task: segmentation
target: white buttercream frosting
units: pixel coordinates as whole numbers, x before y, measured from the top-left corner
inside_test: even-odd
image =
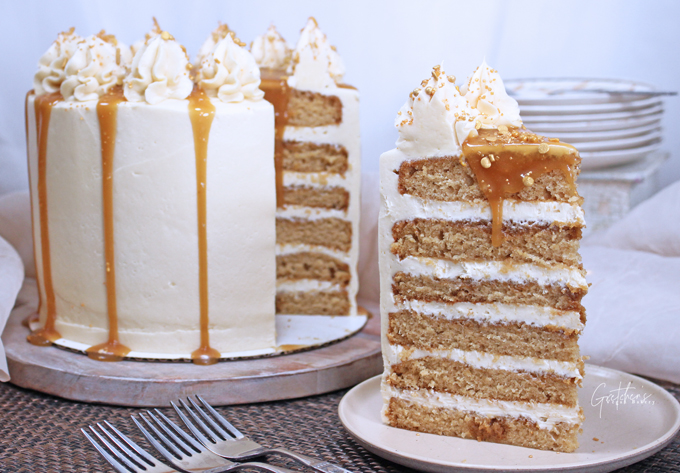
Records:
[[[251,45],[251,51],[259,67],[275,69],[286,69],[291,61],[291,48],[272,24],[265,34],[255,38]]]
[[[140,102],[144,101],[150,104],[156,104],[168,99],[186,99],[192,91],[194,84],[189,75],[188,58],[184,49],[173,37],[166,32],[162,32],[161,34],[151,38],[136,53],[133,59],[130,72],[124,81],[124,95],[129,102]]]
[[[539,428],[552,430],[556,424],[561,423],[574,424],[582,422],[583,418],[580,407],[569,407],[557,404],[514,401],[504,401],[488,399],[480,399],[429,390],[401,390],[383,382],[381,388],[385,410],[391,397],[415,403],[426,407],[451,409],[479,414],[486,417],[493,418],[510,417],[523,418],[536,423]]]
[[[345,70],[342,60],[334,47],[330,45],[326,36],[320,29],[314,17],[309,19],[302,32],[292,56],[292,60],[289,70],[288,86],[303,90],[320,91],[336,88],[337,84],[341,83]]]
[[[395,125],[399,131],[399,138],[396,144],[396,148],[411,156],[458,156],[461,152],[461,145],[470,133],[475,132],[475,120],[477,113],[468,103],[455,86],[455,77],[445,75],[443,64],[434,68],[430,77],[422,82],[420,88],[416,88],[410,95],[408,100],[400,110],[395,121]]]
[[[293,219],[316,220],[328,218],[347,219],[347,212],[343,210],[301,206],[302,205],[286,205],[285,207],[277,209],[276,216],[283,219]]]
[[[112,87],[121,83],[127,71],[121,53],[116,44],[115,38],[107,41],[98,36],[93,35],[78,43],[76,48],[66,65],[64,72],[65,77],[60,87],[61,93],[65,101],[87,101],[96,100],[103,95]]]
[[[483,128],[496,128],[502,125],[517,127],[521,126],[522,122],[517,101],[508,96],[501,78],[497,71],[491,68],[483,61],[468,80],[468,82],[460,88],[460,92],[464,95],[470,106],[478,111],[478,118]]]
[[[398,302],[393,302],[392,307],[388,307],[389,312],[408,310],[440,319],[453,320],[462,319],[473,320],[480,323],[498,324],[521,323],[538,327],[544,327],[549,326],[573,330],[580,332],[584,327],[579,313],[575,311],[565,311],[542,306],[496,303],[473,303],[463,302],[453,303],[429,302],[414,300],[406,300]]]
[[[343,287],[339,284],[329,281],[325,281],[313,279],[301,279],[299,280],[277,280],[277,292],[296,292],[319,291],[342,291]]]
[[[522,125],[517,102],[507,95],[499,73],[483,63],[470,78],[466,86],[459,88],[455,85],[455,77],[446,75],[443,64],[434,67],[430,77],[422,81],[420,86],[411,93],[408,100],[398,113],[395,123],[400,135],[395,147],[411,157],[423,157],[456,156],[461,154],[464,141],[471,136],[476,136],[478,127],[495,128],[501,125],[518,127]]]
[[[260,71],[251,53],[235,42],[233,34],[226,34],[224,38],[218,40],[213,49],[203,57],[199,66],[197,81],[199,85],[209,97],[216,97],[225,103],[247,100],[255,101],[264,98],[264,92],[259,89],[260,81]]]
[[[389,366],[393,366],[401,362],[433,357],[434,358],[445,359],[465,364],[477,369],[496,369],[517,372],[529,372],[544,375],[549,374],[567,378],[582,379],[578,363],[536,358],[500,355],[475,351],[466,351],[457,349],[445,350],[425,350],[414,348],[406,348],[400,345],[388,345],[383,348],[383,355],[387,361]]]
[[[153,27],[149,32],[145,34],[144,38],[141,39],[132,44],[130,48],[133,57],[148,41],[162,33],[162,29],[161,29],[159,24],[155,17],[153,17]]]
[[[60,33],[57,38],[39,60],[38,69],[34,76],[34,80],[33,84],[35,95],[39,96],[45,94],[58,92],[65,77],[65,72],[66,64],[75,52],[80,42],[85,40],[76,33],[73,27],[70,30]]]

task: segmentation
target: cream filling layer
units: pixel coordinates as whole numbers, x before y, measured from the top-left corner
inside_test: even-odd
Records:
[[[351,259],[349,252],[344,252],[339,250],[335,250],[327,247],[304,244],[277,244],[276,249],[276,254],[281,256],[307,252],[324,254],[325,255],[336,259],[345,263],[350,263]]]
[[[276,288],[278,293],[285,292],[298,292],[321,291],[333,291],[333,292],[346,290],[339,284],[328,281],[323,281],[312,279],[301,279],[292,281],[288,280],[281,280],[277,281]]]
[[[583,270],[556,263],[553,268],[545,268],[541,266],[530,264],[518,264],[508,265],[501,262],[492,261],[482,262],[467,262],[455,263],[447,260],[432,258],[409,256],[401,260],[391,254],[387,257],[391,259],[392,276],[399,271],[419,276],[429,276],[446,279],[463,278],[477,281],[484,280],[506,281],[519,283],[534,282],[542,285],[557,284],[588,289]]]
[[[345,220],[349,220],[346,211],[335,209],[317,208],[298,205],[287,205],[283,208],[277,208],[276,213],[276,218],[289,219],[293,219],[316,220],[330,218],[335,218]]]
[[[497,369],[516,372],[528,372],[542,375],[551,374],[566,378],[582,379],[577,363],[525,357],[504,356],[474,351],[465,351],[457,349],[447,350],[426,350],[406,348],[400,345],[389,344],[383,348],[385,358],[391,367],[402,362],[430,357],[444,359],[465,364],[477,369]]]
[[[392,218],[394,222],[419,218],[426,219],[435,219],[451,221],[476,221],[483,220],[490,221],[492,217],[491,209],[487,202],[472,203],[459,201],[449,202],[426,200],[415,196],[396,194],[385,198],[388,215]],[[520,224],[543,223],[559,223],[573,225],[584,225],[584,211],[579,205],[561,202],[528,202],[506,199],[503,203],[503,221]]]
[[[384,404],[382,416],[385,423],[386,419],[385,411],[391,398],[396,398],[430,408],[441,408],[469,412],[492,418],[510,417],[526,419],[535,423],[541,429],[552,430],[558,423],[575,424],[580,424],[583,420],[579,407],[569,407],[547,403],[540,403],[479,399],[429,390],[402,390],[389,385],[383,382],[381,388]]]
[[[446,320],[465,319],[473,320],[480,323],[502,324],[515,323],[523,323],[538,327],[552,326],[569,329],[581,332],[585,326],[580,319],[580,314],[575,311],[563,311],[547,307],[496,303],[473,303],[461,302],[452,304],[437,302],[428,302],[413,300],[393,303],[388,312],[408,310]]]
[[[284,187],[300,186],[321,189],[335,187],[340,187],[352,191],[352,187],[356,187],[350,181],[342,175],[337,173],[321,172],[300,172],[284,171],[283,176],[283,181]]]

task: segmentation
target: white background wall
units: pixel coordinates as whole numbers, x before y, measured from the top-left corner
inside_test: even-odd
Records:
[[[613,1],[587,0],[540,1],[536,0],[420,1],[346,0],[342,1],[280,0],[197,1],[125,0],[70,0],[66,1],[4,0],[0,2],[0,171],[0,194],[27,187],[23,107],[25,93],[30,89],[38,59],[60,32],[72,26],[83,36],[105,29],[130,45],[151,28],[151,17],[156,15],[161,25],[185,45],[192,56],[219,20],[227,23],[246,42],[263,33],[272,21],[289,42],[294,43],[308,16],[313,14],[346,63],[346,81],[358,87],[362,96],[363,170],[377,171],[378,154],[393,147],[397,134],[393,126],[394,116],[411,90],[428,75],[431,67],[444,59],[447,73],[458,76],[460,83],[485,58],[504,78],[569,76],[582,77],[625,78],[648,82],[664,90],[680,90],[680,1],[668,0]],[[680,133],[676,132],[680,119],[680,96],[666,101],[665,146],[674,156],[662,167],[662,186],[680,179]]]

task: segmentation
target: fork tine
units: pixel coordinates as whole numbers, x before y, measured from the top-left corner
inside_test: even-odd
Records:
[[[208,443],[216,443],[213,439],[210,440],[204,436],[202,432],[192,423],[190,419],[186,417],[179,407],[173,402],[171,402],[172,407],[173,407],[178,415],[187,427],[198,440],[204,445]],[[184,404],[180,399],[180,403],[181,401],[184,406]]]
[[[107,447],[109,451],[118,461],[123,463],[130,469],[134,471],[139,469],[139,465],[133,463],[127,458],[118,450],[92,426],[87,426],[97,438]]]
[[[230,423],[209,404],[199,395],[195,395],[203,405],[223,427],[225,427],[234,437],[239,438],[244,438],[244,435]]]
[[[221,435],[223,440],[227,440],[231,439],[232,435],[223,429],[207,414],[204,411],[192,398],[188,398],[189,402],[205,421],[207,421],[214,431],[220,435]]]
[[[96,449],[115,470],[120,473],[130,473],[129,470],[119,463],[115,458],[111,456],[107,450],[98,444],[94,438],[89,435],[85,429],[81,428],[80,430],[89,441]]]
[[[192,447],[198,454],[206,449],[197,441],[187,434],[159,410],[155,409],[156,412],[175,433],[183,438],[185,442],[184,444],[177,438],[173,434],[173,439],[181,446],[185,446],[187,450]],[[163,423],[159,425],[163,427]],[[156,418],[155,421],[159,422]]]
[[[190,416],[198,426],[202,429],[205,434],[210,437],[210,442],[214,444],[222,440],[221,438],[217,437],[215,433],[194,413],[184,401],[184,400],[180,399],[179,401]]]
[[[151,466],[157,466],[159,462],[121,432],[117,428],[107,421],[105,420],[105,424],[111,429],[112,429],[117,436],[119,441],[117,441],[102,425],[98,424],[101,430],[107,434],[113,441],[128,453],[129,456],[134,459],[138,458],[147,462]],[[123,441],[127,446],[135,452],[130,451],[122,444],[118,442]]]
[[[179,454],[172,453],[154,438],[134,416],[131,416],[132,420],[137,426],[145,437],[160,454],[169,461],[175,461],[178,457],[181,458]],[[164,444],[169,445],[170,450],[176,451],[177,449],[161,435],[155,427],[140,412],[139,416],[158,436]]]

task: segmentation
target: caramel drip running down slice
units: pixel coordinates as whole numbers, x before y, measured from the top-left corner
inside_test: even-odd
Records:
[[[63,99],[61,94],[57,92],[36,97],[34,103],[37,141],[38,149],[38,198],[40,229],[40,238],[42,269],[42,282],[44,287],[45,297],[44,301],[40,298],[40,312],[44,302],[46,310],[46,319],[44,327],[30,334],[27,339],[30,343],[40,346],[47,346],[62,337],[55,329],[56,312],[54,291],[52,278],[48,218],[47,185],[46,179],[47,163],[47,151],[48,135],[52,106]]]
[[[131,350],[119,341],[116,288],[113,193],[114,156],[117,125],[117,118],[118,104],[125,100],[121,86],[117,86],[101,97],[97,105],[97,113],[100,129],[102,169],[103,224],[104,236],[104,248],[106,271],[107,310],[109,326],[109,334],[107,342],[90,347],[86,351],[89,358],[101,361],[121,361]]]
[[[207,181],[207,161],[208,139],[215,112],[215,108],[202,89],[196,86],[189,97],[189,112],[194,138],[196,170],[198,229],[199,269],[200,323],[201,340],[199,348],[192,353],[192,359],[195,364],[206,365],[217,363],[221,354],[210,346],[209,336],[208,277],[207,236],[207,195],[206,191]]]
[[[290,96],[290,89],[287,83],[287,77],[286,71],[263,68],[261,71],[262,76],[260,88],[265,94],[265,99],[274,105],[275,112],[275,157],[276,191],[277,207],[284,207],[283,192],[283,139],[284,133],[288,120],[288,104]]]
[[[554,170],[560,170],[571,185],[572,195],[576,195],[575,180],[575,168],[580,162],[578,151],[571,145],[552,141],[524,130],[512,129],[500,134],[496,129],[490,130],[480,129],[478,136],[469,138],[462,144],[463,155],[477,179],[478,183],[489,202],[492,213],[492,243],[496,248],[502,245],[503,202],[505,198],[518,193],[543,175]]]

